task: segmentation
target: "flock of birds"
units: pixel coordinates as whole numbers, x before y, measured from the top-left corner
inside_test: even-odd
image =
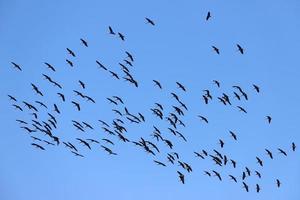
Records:
[[[31,102],[19,99],[12,94],[8,95],[13,107],[17,110],[23,112],[29,112],[32,116],[31,120],[16,119],[22,129],[29,134],[32,139],[31,145],[41,150],[46,150],[49,146],[58,146],[62,145],[77,157],[84,157],[82,147],[90,150],[96,148],[92,145],[97,145],[110,155],[119,155],[115,149],[116,141],[134,145],[139,149],[145,152],[153,158],[153,162],[158,165],[164,167],[172,165],[177,167],[176,171],[180,181],[184,184],[186,181],[186,175],[192,172],[193,168],[191,164],[184,161],[179,151],[175,150],[174,142],[176,138],[181,142],[187,142],[188,138],[180,130],[186,127],[184,117],[189,110],[188,106],[182,99],[178,93],[172,92],[169,97],[175,102],[171,105],[164,105],[160,102],[154,102],[153,106],[148,111],[150,116],[156,120],[166,123],[168,127],[167,131],[160,128],[153,124],[153,131],[148,138],[140,137],[136,140],[128,138],[128,128],[127,123],[137,125],[151,121],[145,113],[131,111],[125,104],[125,100],[121,97],[116,95],[107,98],[108,106],[112,106],[112,111],[117,117],[110,122],[102,119],[97,120],[106,136],[102,138],[85,138],[77,137],[73,140],[62,139],[57,133],[59,122],[58,118],[62,114],[61,107],[65,104],[73,105],[75,111],[81,111],[84,107],[81,105],[88,103],[96,105],[97,100],[85,92],[87,86],[85,82],[80,80],[78,82],[80,89],[73,89],[73,96],[66,96],[64,93],[64,88],[60,82],[55,80],[48,74],[42,72],[41,77],[56,88],[57,102],[50,104],[44,96],[44,89],[39,87],[35,82],[30,84],[33,91],[36,95],[34,100]],[[211,170],[204,170],[204,175],[211,177],[215,177],[220,181],[228,178],[236,183],[240,183],[246,192],[250,192],[251,188],[246,179],[251,176],[255,176],[258,182],[262,177],[262,173],[257,169],[251,169],[247,166],[241,167],[243,171],[238,171],[237,167],[240,163],[222,151],[225,145],[224,139],[218,139],[219,146],[210,150],[204,149],[197,151],[191,152],[197,159],[206,160],[220,168]],[[234,85],[230,94],[225,92],[218,96],[213,96],[211,90],[203,89],[202,100],[204,105],[209,104],[216,99],[221,105],[230,106],[240,112],[246,114],[248,110],[236,103],[249,100],[249,94],[240,85]],[[118,80],[123,79],[133,86],[139,89],[139,83],[130,70],[134,66],[135,56],[131,53],[125,50],[124,58],[119,64],[122,72],[119,73],[103,64],[99,60],[95,60],[95,65],[105,73],[111,76],[112,80]],[[268,158],[256,157],[258,167],[263,167],[266,159],[272,159],[276,156],[288,156],[289,151],[296,152],[296,145],[292,142],[290,150],[279,148],[276,151],[280,154],[276,155],[269,149],[264,149]],[[70,119],[71,123],[75,131],[84,133],[96,129],[94,124],[85,121]],[[69,56],[65,60],[67,65],[71,67],[76,67],[76,64],[71,60],[78,55],[70,48],[65,48]],[[123,33],[117,32],[109,25],[108,33],[125,41],[126,37]],[[239,175],[227,174],[222,173],[223,167],[230,167],[237,170]],[[182,93],[187,94],[188,90],[186,86],[180,82],[176,82],[177,88]],[[158,80],[153,79],[153,84],[157,89],[163,91],[165,86]],[[55,66],[47,62],[44,63],[50,73],[57,73]],[[230,130],[228,134],[234,142],[238,140],[238,134]],[[206,116],[198,115],[199,120],[205,124],[210,122]],[[258,183],[253,186],[253,191],[260,192],[263,187]],[[19,71],[24,70],[21,66],[15,62],[11,62],[12,66]],[[217,89],[222,88],[219,80],[211,80]],[[252,84],[253,90],[256,94],[261,92],[258,85]],[[88,48],[89,45],[86,39],[80,38],[83,47]],[[155,22],[149,18],[145,18],[147,24],[155,27]],[[241,55],[245,53],[244,49],[237,43],[237,48]],[[268,114],[266,117],[266,123],[272,124],[272,117]],[[281,185],[281,181],[278,178],[273,181],[279,189]],[[211,46],[215,53],[220,54],[220,50],[215,46]],[[212,16],[210,12],[208,12],[205,20],[209,20]],[[163,159],[158,159],[158,155],[162,155]],[[172,134],[166,134],[168,130]],[[166,107],[170,108],[169,113]]]

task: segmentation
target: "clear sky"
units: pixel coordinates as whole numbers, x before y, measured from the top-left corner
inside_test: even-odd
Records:
[[[231,0],[225,1],[193,0],[189,1],[167,0],[140,1],[136,0],[116,1],[104,1],[54,0],[50,1],[30,0],[0,0],[0,70],[1,76],[0,95],[1,125],[0,156],[0,200],[18,200],[113,199],[131,200],[136,199],[194,199],[295,200],[300,200],[300,155],[297,148],[294,153],[291,148],[292,141],[300,146],[299,126],[300,100],[298,89],[300,82],[299,58],[300,38],[300,2],[296,0],[283,1],[259,0],[245,1]],[[142,137],[156,143],[161,152],[154,157],[130,143],[125,143],[103,131],[99,119],[111,123],[117,116],[111,109],[118,109],[123,112],[124,105],[113,106],[106,98],[116,95],[122,97],[125,105],[133,114],[142,113],[146,119],[145,123],[134,124],[123,118],[128,132],[123,134],[130,140],[137,141]],[[20,119],[31,123],[32,116],[22,101],[30,102],[39,109],[38,117],[40,121],[47,120],[47,112],[54,114],[58,122],[53,134],[63,141],[69,141],[75,145],[84,158],[74,156],[63,144],[55,146],[32,140],[29,134],[15,120]],[[165,117],[173,110],[172,105],[178,105],[170,92],[175,92],[188,107],[182,120],[187,127],[178,126],[178,130],[186,137],[187,143],[168,131],[168,121],[156,118],[150,110],[156,101],[163,105]],[[196,158],[194,152],[203,149],[212,154],[214,148],[237,162],[237,169],[233,168],[230,163],[222,167],[215,164],[210,157]],[[127,57],[125,51],[131,52],[135,60],[129,71],[139,83],[138,89],[122,79],[124,75],[118,63]],[[189,173],[179,166],[167,162],[166,154],[173,151],[179,152],[180,160],[192,165],[193,172]],[[109,155],[97,144],[90,143],[92,151],[79,143],[75,138],[92,138],[109,147],[119,155]],[[173,142],[175,148],[171,150],[162,142],[156,142],[151,136],[154,125],[160,128],[163,136]],[[261,180],[253,174],[244,180],[250,186],[248,194],[243,187],[241,177],[246,165],[253,172],[258,169],[262,175]],[[75,129],[70,120],[85,121],[95,128],[84,133]],[[233,85],[239,85],[249,95],[249,100],[238,101],[233,94]],[[104,64],[108,69],[118,73],[121,79],[117,81],[106,71],[97,67],[96,60]],[[75,95],[73,89],[95,98],[96,104],[88,102]],[[214,99],[206,105],[202,99],[203,89],[209,89]],[[216,98],[228,93],[233,105],[224,106]],[[222,180],[204,175],[204,170],[215,170],[221,174]],[[63,86],[61,90],[45,80],[41,74],[46,74]],[[108,26],[125,35],[125,41],[108,33]],[[45,96],[39,96],[32,89],[30,83],[36,84]],[[46,135],[36,132],[30,135],[53,142]],[[177,169],[185,175],[185,185],[179,181]],[[163,87],[162,91],[154,86],[153,79],[159,80]],[[41,144],[46,151],[39,150],[30,144],[34,142]],[[47,62],[55,67],[56,72],[47,69],[43,62]],[[42,101],[48,106],[48,110],[37,105],[34,101]],[[236,44],[240,44],[245,50],[244,56],[238,52]],[[77,111],[71,101],[80,102],[81,111]],[[210,121],[207,125],[196,116],[203,115]],[[274,160],[270,159],[266,153],[265,147],[273,152]],[[53,106],[54,102],[60,108],[61,114],[55,114]],[[110,138],[116,145],[106,144],[101,138]],[[186,93],[177,87],[176,80],[186,87]],[[229,135],[230,130],[237,134],[238,140],[234,141]],[[13,68],[11,62],[19,64],[22,68],[22,72]],[[66,95],[66,103],[58,97],[57,91]],[[153,159],[166,163],[166,167],[155,165]],[[70,48],[77,55],[74,59],[65,49]],[[264,167],[257,165],[256,156],[263,160]],[[153,19],[155,26],[146,23],[145,17]],[[220,49],[219,56],[212,50],[212,44]],[[238,179],[237,184],[228,178],[230,173]],[[254,91],[252,84],[260,86],[260,94]],[[14,103],[23,107],[23,113],[13,107]],[[8,94],[15,96],[18,102],[9,101]],[[247,114],[240,112],[236,106],[241,106],[247,110]],[[287,156],[279,154],[277,148],[285,149]],[[85,39],[90,47],[84,47],[79,38]],[[225,141],[224,149],[219,147],[218,139]],[[78,80],[86,83],[86,89],[81,89]],[[266,115],[272,116],[272,124],[267,124]],[[277,178],[283,183],[280,188],[275,187]],[[220,89],[213,84],[213,80],[220,80]],[[255,192],[256,183],[262,188],[259,194]],[[68,65],[64,59],[72,60],[74,67]],[[209,10],[212,16],[209,20],[204,20]]]

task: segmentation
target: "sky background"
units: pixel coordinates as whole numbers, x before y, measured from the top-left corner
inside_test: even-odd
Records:
[[[48,200],[79,199],[121,199],[125,200],[140,199],[192,199],[207,198],[215,200],[222,199],[249,199],[298,200],[300,196],[300,151],[291,152],[291,143],[300,144],[299,128],[300,100],[298,89],[300,82],[299,58],[300,38],[300,2],[296,0],[282,1],[258,0],[246,1],[230,0],[225,2],[204,0],[196,1],[162,0],[147,1],[130,0],[122,1],[80,1],[0,0],[0,71],[1,75],[0,94],[1,125],[0,156],[0,200],[38,199]],[[154,158],[132,144],[124,143],[104,133],[98,119],[110,122],[117,116],[110,110],[116,108],[105,99],[114,95],[122,97],[126,105],[132,113],[142,112],[146,118],[146,123],[136,125],[126,121],[127,137],[133,141],[143,137],[149,139],[154,125],[160,128],[165,136],[174,142],[174,150],[180,153],[182,160],[192,165],[193,172],[189,174],[177,166],[166,162],[165,153],[170,152],[163,142],[158,145],[163,153]],[[30,145],[32,140],[27,133],[20,129],[16,119],[31,121],[32,117],[26,108],[23,112],[15,110],[8,99],[7,94],[15,96],[19,104],[23,101],[33,102],[37,100],[45,102],[49,107],[48,111],[40,109],[39,117],[46,118],[47,111],[53,113],[53,103],[58,103],[62,114],[57,115],[58,128],[54,133],[64,141],[70,141],[78,147],[85,158],[76,157],[62,145],[55,147],[44,145],[46,151],[39,150]],[[177,93],[189,109],[183,119],[187,127],[178,129],[186,136],[188,143],[180,140],[167,131],[167,122],[158,120],[150,111],[155,102],[161,102],[169,113],[177,102],[171,98],[170,92]],[[138,89],[123,80],[115,80],[106,72],[96,67],[96,59],[112,70],[121,73],[118,63],[126,58],[125,50],[131,52],[135,57],[134,67],[129,68],[139,84]],[[220,168],[208,158],[204,160],[196,158],[193,152],[204,149],[211,152],[214,148],[237,160],[238,166],[235,170],[228,166]],[[98,145],[92,145],[92,151],[77,143],[76,137],[100,139],[106,137],[114,141],[115,145],[111,147],[118,155],[110,156]],[[234,106],[224,106],[216,100],[224,92],[233,97],[233,85],[239,85],[249,94],[249,101],[232,100]],[[249,194],[242,188],[241,177],[245,166],[262,173],[262,179],[252,176],[246,180],[250,188]],[[96,130],[81,133],[75,130],[71,123],[73,119],[89,122]],[[73,90],[80,90],[94,98],[97,104],[85,102],[74,95]],[[215,99],[206,106],[202,101],[203,89],[209,89]],[[61,91],[43,79],[42,73],[49,75],[64,87]],[[203,170],[218,170],[224,179],[221,183],[216,177],[204,176]],[[125,35],[125,42],[108,33],[108,26]],[[34,93],[29,83],[35,83],[45,94],[42,98]],[[184,171],[186,182],[183,186],[179,180],[176,170]],[[78,113],[71,103],[72,99],[80,102],[83,110]],[[187,87],[187,92],[180,91],[175,84],[177,80]],[[55,94],[60,91],[66,95],[67,102],[63,103]],[[55,74],[45,67],[44,62],[50,62],[56,69]],[[153,163],[153,158],[169,164],[164,168]],[[264,148],[272,149],[274,160],[268,159]],[[19,64],[24,71],[20,72],[12,68],[11,61]],[[208,124],[201,122],[196,115],[204,115],[210,120]],[[241,56],[236,47],[237,42],[245,49],[245,54]],[[163,91],[154,86],[152,79],[160,80]],[[230,139],[229,129],[237,133],[238,141]],[[232,174],[239,178],[238,184],[229,180],[228,174]],[[156,23],[154,27],[145,23],[145,17],[149,17]],[[264,160],[264,167],[260,167],[256,162],[256,155]],[[73,49],[77,58],[71,58],[65,48]],[[277,147],[286,150],[288,157],[278,154]],[[77,80],[86,82],[86,90],[81,90]],[[238,111],[237,105],[243,106],[249,112],[245,114]],[[217,139],[225,140],[225,147],[221,151]],[[79,38],[84,38],[89,44],[88,49],[81,44]],[[220,48],[220,56],[213,52],[212,44]],[[73,69],[65,63],[65,59],[71,59],[74,63]],[[256,84],[262,89],[258,95],[251,85]],[[266,122],[265,115],[271,115],[273,119],[271,125]],[[254,191],[257,182],[263,190],[258,194]],[[219,80],[222,86],[218,89],[213,83],[214,79]],[[213,17],[207,22],[205,18],[209,10]],[[275,181],[281,179],[282,187],[278,189]],[[42,134],[32,134],[47,139]]]

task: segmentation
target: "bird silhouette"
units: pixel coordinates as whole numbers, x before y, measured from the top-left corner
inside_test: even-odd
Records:
[[[71,56],[76,57],[75,53],[71,50],[71,49],[67,48],[66,49]]]
[[[87,41],[81,38],[80,39],[80,40],[85,47],[88,47],[88,43],[86,42]]]
[[[238,47],[238,51],[242,54],[244,54],[244,49],[238,44],[235,45]]]
[[[207,21],[211,18],[211,14],[209,10],[206,16],[206,21]]]
[[[213,50],[218,54],[220,54],[220,53],[219,49],[215,46],[212,46]]]
[[[12,64],[14,68],[19,69],[17,70],[22,71],[22,67],[21,69],[20,65],[16,64],[15,62],[11,62],[11,64]]]
[[[155,22],[154,24],[153,20],[149,19],[150,18],[145,17],[146,21],[146,23],[148,23],[152,25],[153,26],[155,26]]]

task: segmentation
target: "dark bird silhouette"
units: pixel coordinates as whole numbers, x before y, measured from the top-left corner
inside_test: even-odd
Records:
[[[236,161],[235,161],[231,159],[232,160],[230,160],[234,168],[236,168]]]
[[[281,186],[281,183],[279,179],[276,179],[276,184],[278,188]]]
[[[247,113],[247,112],[243,107],[239,106],[236,107],[240,109],[239,110],[245,113]]]
[[[166,167],[167,166],[163,163],[159,161],[155,160],[153,160],[155,163],[161,166],[162,166]]]
[[[204,171],[204,175],[206,175],[210,177],[211,177],[211,173],[207,171]]]
[[[118,32],[118,34],[119,38],[123,41],[125,41],[125,37],[122,33]]]
[[[108,27],[109,31],[109,34],[115,35],[115,33],[112,28],[111,26]]]
[[[265,149],[265,150],[271,159],[273,159],[273,155],[271,151],[267,149]]]
[[[17,102],[17,99],[11,95],[8,95],[9,99],[13,101]]]
[[[292,142],[292,151],[295,151],[296,150],[296,146],[294,142]]]
[[[85,88],[85,82],[84,84],[81,80],[78,81],[80,85],[84,90]]]
[[[213,80],[213,83],[217,85],[218,88],[220,88],[220,82],[216,80]]]
[[[36,147],[42,150],[45,150],[45,148],[40,145],[39,145],[35,143],[31,143],[31,145]]]
[[[256,157],[256,159],[260,166],[263,166],[263,161],[258,157]]]
[[[243,189],[244,187],[246,191],[249,192],[249,187],[244,181],[243,184]]]
[[[157,85],[161,90],[162,88],[162,87],[159,81],[155,80],[152,81],[156,84],[154,85]]]
[[[25,130],[29,133],[36,132],[36,130],[31,129],[25,126],[21,126],[23,127],[19,127]]]
[[[216,175],[213,176],[217,176],[220,181],[222,181],[221,175],[217,172],[215,170],[211,171]]]
[[[17,70],[22,71],[22,69],[19,65],[14,62],[11,62],[11,64],[12,64],[14,68],[19,69]]]
[[[83,155],[78,153],[74,151],[71,151],[74,155],[80,157],[85,157]]]
[[[80,111],[80,104],[76,102],[72,101],[71,102],[72,104],[76,106],[77,110]]]
[[[130,62],[134,62],[134,60],[132,54],[127,51],[124,52],[128,55],[126,56],[132,61]]]
[[[39,141],[43,141],[41,139],[33,136],[29,136],[34,140]]]
[[[287,156],[287,153],[283,150],[279,148],[278,149],[279,153],[283,154],[283,155]]]
[[[186,91],[185,87],[181,84],[181,83],[177,82],[176,83],[180,89],[183,89],[181,90]]]
[[[45,108],[48,109],[48,107],[43,103],[39,101],[35,101],[36,103]]]
[[[224,146],[224,144],[223,140],[219,139],[219,143],[221,148],[225,147]]]
[[[155,26],[155,22],[154,24],[153,20],[149,19],[150,18],[145,17],[146,21],[146,23],[148,23],[152,25],[153,26]]]
[[[198,115],[199,118],[205,122],[208,123],[208,119],[205,117]]]
[[[117,155],[117,153],[115,153],[110,149],[109,148],[102,145],[101,146],[102,148],[111,155]]]
[[[270,124],[272,120],[271,116],[266,116],[267,122]]]
[[[234,140],[237,140],[237,137],[235,133],[231,131],[229,131],[231,136]]]
[[[207,21],[211,18],[211,14],[209,10],[206,16],[206,21]]]
[[[118,105],[118,103],[110,98],[106,98],[109,102],[114,104],[117,105]]]
[[[46,62],[43,63],[48,67],[46,68],[48,68],[54,72],[56,71],[54,67],[50,64]]]
[[[253,84],[252,85],[253,87],[256,92],[259,93],[260,91],[260,89],[257,85]]]
[[[75,54],[71,49],[67,48],[66,49],[71,56],[76,57]]]
[[[237,183],[237,179],[232,175],[229,175],[230,179]]]
[[[255,173],[260,179],[261,177],[261,173],[260,173],[257,171],[255,171]]]
[[[240,96],[235,92],[233,92],[235,96],[235,98],[238,98],[236,99],[241,100]]]
[[[80,141],[80,143],[84,144],[86,146],[90,149],[91,149],[90,144],[89,146],[89,142],[88,144],[85,140],[79,138],[75,138],[79,141]]]
[[[59,110],[57,105],[55,103],[54,106],[54,111],[58,113],[59,114],[60,114],[60,110]]]
[[[213,50],[218,54],[220,54],[220,52],[218,48],[214,46],[212,46]]]
[[[208,104],[209,100],[207,97],[208,96],[203,95],[202,96],[204,100],[205,104]]]
[[[244,54],[244,49],[238,44],[235,45],[238,47],[238,51],[242,54]]]
[[[180,181],[184,184],[185,183],[185,179],[184,174],[183,174],[179,171],[177,171],[177,172],[179,176]]]
[[[65,101],[65,96],[61,93],[57,93],[60,98],[61,98],[64,103]]]
[[[114,72],[109,70],[109,71],[113,77],[117,78],[115,79],[120,79],[118,75]]]
[[[70,60],[66,59],[67,64],[69,64],[72,68],[73,66],[73,64]]]
[[[17,119],[16,121],[20,123],[21,124],[28,124],[28,123],[22,120]]]
[[[96,63],[100,66],[99,67],[105,70],[107,70],[107,68],[101,63],[97,60],[96,59]]]
[[[110,140],[105,138],[101,139],[107,143],[111,143],[109,144],[114,145],[114,143]]]
[[[259,193],[261,189],[259,185],[257,183],[256,185],[256,192]]]
[[[90,142],[99,144],[99,141],[92,139],[86,139],[87,141],[91,141]]]
[[[86,48],[87,46],[88,48],[88,43],[86,42],[87,41],[81,38],[80,40]]]

